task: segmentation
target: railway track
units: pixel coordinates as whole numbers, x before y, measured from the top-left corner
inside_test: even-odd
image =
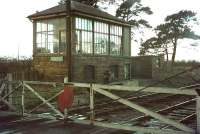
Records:
[[[169,118],[182,123],[186,123],[191,120],[195,118],[196,114],[195,103],[195,99],[190,99],[190,100],[182,102],[172,106],[170,106],[166,108],[156,111],[156,112],[166,116]],[[132,120],[128,121],[136,125],[143,125],[145,126],[152,121],[152,118],[148,116],[141,116],[134,119],[130,119]],[[162,126],[162,123],[154,120],[158,125],[159,123],[161,127],[166,127],[166,125]],[[126,123],[128,123],[127,122],[123,122]]]
[[[127,100],[136,102],[137,103],[148,108],[148,107],[154,111],[160,111],[160,109],[166,109],[166,107],[172,107],[178,103],[181,101],[183,102],[194,98],[190,96],[187,96],[181,97],[178,95],[167,94],[153,93],[149,93],[151,94],[144,93],[144,94],[137,96],[127,98]],[[126,106],[114,101],[110,101],[112,102],[106,102],[98,104],[95,104],[95,110],[94,108],[95,114],[96,116],[100,116],[102,119],[104,116],[108,116],[110,114],[120,113],[121,111],[126,112],[124,111],[129,110],[133,111],[133,109],[131,109]],[[88,106],[82,106],[82,107],[70,111],[70,114],[78,113],[82,115],[90,117],[89,116],[90,112],[91,112]],[[155,106],[162,105],[162,107],[160,108]],[[173,100],[173,104],[172,102],[168,100]],[[157,104],[153,106],[152,105],[152,104]],[[181,98],[181,100],[178,99]],[[177,100],[177,103],[176,102]]]
[[[196,115],[196,99],[188,96],[183,100],[167,107],[156,110],[157,113],[164,115],[170,119],[174,120],[181,123],[185,124],[192,128],[196,129],[196,125],[195,121]],[[135,118],[129,119],[127,117],[127,121],[113,122],[113,124],[127,125],[138,126],[148,127],[152,128],[169,129],[177,129],[164,123],[149,116],[147,116],[143,115]],[[166,97],[165,101],[169,100],[178,96],[169,96],[167,97]],[[121,114],[125,113],[126,111],[123,110],[122,109]],[[106,128],[102,129],[103,132],[106,132]],[[111,114],[116,114],[113,112],[111,112]],[[96,132],[94,132],[90,134],[95,134]],[[99,131],[101,130],[96,131],[98,132]],[[118,112],[119,113],[120,115],[120,112]],[[108,117],[108,112],[107,115]],[[159,101],[158,99],[157,101]],[[163,99],[162,101],[164,101]]]
[[[131,97],[128,98],[128,99],[157,112],[168,117],[169,118],[185,124],[191,124],[191,120],[193,122],[196,115],[195,110],[195,101],[194,96],[183,96],[167,94],[159,94],[155,93],[153,94],[141,94],[137,96]],[[116,102],[109,103],[103,102],[105,103],[97,104],[95,108],[96,116],[102,118],[102,119],[106,118],[106,119],[102,121],[107,121],[112,123],[125,124],[136,126],[155,127],[155,128],[168,129],[174,129],[174,128],[148,116],[138,116],[133,109],[129,109],[129,108]],[[112,129],[106,128],[94,128],[87,131],[91,134],[110,133],[116,133],[116,131]],[[73,112],[86,112],[86,115],[81,116],[77,115],[77,118],[84,117],[89,118],[89,116],[90,112],[88,107],[84,107],[83,109],[74,110]],[[118,117],[119,116],[124,114],[126,114],[124,120],[117,121]],[[112,117],[116,117],[116,121],[112,121]],[[194,125],[190,127],[195,127],[195,122]],[[172,105],[172,99],[174,103]],[[156,106],[154,108],[152,104]],[[116,115],[114,116],[110,116],[110,115]],[[83,111],[86,110],[88,111]]]
[[[99,101],[95,102],[95,105],[96,109],[101,109],[101,112],[103,115],[102,111],[103,112],[102,108],[105,107],[107,107],[109,105],[118,105],[116,101],[104,100]],[[83,112],[88,113],[90,112],[89,105],[82,105],[84,106],[72,107],[69,111],[69,112],[74,113],[82,113],[83,115]],[[158,95],[160,93],[143,93],[135,96],[129,97],[126,99],[131,100],[140,99],[146,97],[150,97],[154,95]],[[115,110],[111,108],[110,110],[112,111]],[[119,109],[120,109],[120,106],[116,107]],[[106,111],[105,109],[105,113],[108,112],[110,111]],[[96,115],[98,114],[97,112]],[[103,101],[105,102],[102,102]]]
[[[196,115],[195,102],[196,102],[194,96],[188,96],[186,95],[184,96],[168,94],[161,94],[155,93],[153,94],[144,94],[137,96],[128,98],[129,101],[133,101],[152,110],[169,118],[178,122],[180,122],[186,124],[190,123],[190,121],[194,121]],[[159,121],[148,116],[146,116],[134,110],[127,107],[116,102],[111,102],[113,103],[104,103],[95,105],[95,114],[97,118],[97,121],[106,121],[115,123],[120,124],[124,124],[140,126],[162,128],[163,129],[171,128],[171,127]],[[81,118],[84,117],[89,119],[89,115],[90,113],[89,108],[85,109],[83,110],[87,110],[85,115],[84,115],[82,110],[81,109],[77,110],[79,111],[75,110],[77,112],[81,111]],[[190,127],[195,127],[195,125],[194,125]],[[122,115],[122,118],[119,117]],[[119,121],[116,120],[119,119]],[[110,104],[112,105],[107,105]]]

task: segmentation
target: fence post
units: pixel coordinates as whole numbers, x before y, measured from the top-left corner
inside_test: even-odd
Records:
[[[10,95],[9,94],[8,101],[10,104],[12,104],[12,93],[11,95],[10,93],[12,92],[12,84],[13,78],[11,73],[9,73],[7,74],[8,82],[8,95],[9,93]]]
[[[90,117],[91,125],[95,119],[95,115],[94,106],[94,93],[93,86],[94,85],[90,84],[90,113],[91,111]]]
[[[22,94],[21,99],[22,113],[22,117],[24,117],[25,109],[24,98],[25,90],[24,86],[24,82],[22,80]]]

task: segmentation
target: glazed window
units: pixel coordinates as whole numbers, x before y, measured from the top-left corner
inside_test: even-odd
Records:
[[[61,18],[57,19],[53,19],[38,21],[36,24],[36,39],[37,53],[63,53],[66,46],[66,39],[65,24],[65,20],[64,18]]]
[[[75,19],[76,25],[75,24],[76,32],[76,53],[91,54],[93,53],[93,42],[92,25],[92,21],[85,19],[81,18],[77,18]]]
[[[108,51],[109,39],[109,33],[108,24],[99,22],[94,22],[94,53],[96,54],[107,55],[109,50]]]
[[[113,55],[121,55],[122,41],[122,27],[113,25],[111,25],[110,28],[110,54]]]
[[[75,28],[76,33],[75,37],[76,47],[76,53],[81,54],[87,54],[106,55],[112,55],[117,56],[122,55],[122,27],[120,26],[114,25],[110,25],[106,23],[95,21],[83,18],[81,18],[77,17],[76,19],[75,17]]]

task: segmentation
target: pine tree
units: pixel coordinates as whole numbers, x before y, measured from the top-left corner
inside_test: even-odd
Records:
[[[156,33],[157,31],[157,36],[154,41],[154,43],[152,43],[152,39],[148,39],[147,41],[143,43],[140,52],[140,54],[144,54],[150,50],[150,49],[154,49],[156,51],[160,48],[164,48],[168,49],[168,45],[166,48],[166,45],[172,44],[172,57],[171,62],[172,60],[172,67],[174,63],[176,55],[178,42],[181,39],[186,39],[184,38],[196,40],[199,39],[200,39],[200,36],[195,34],[194,30],[193,32],[190,25],[189,26],[189,22],[197,22],[196,17],[196,13],[195,13],[191,11],[183,10],[184,11],[180,11],[177,13],[167,16],[165,20],[165,23],[158,25],[155,29]]]
[[[138,27],[142,25],[149,28],[151,27],[148,22],[140,17],[141,13],[144,13],[148,15],[154,14],[153,13],[150,8],[151,7],[145,7],[141,4],[141,0],[125,0],[125,1],[123,0],[122,4],[120,6],[117,10],[116,12],[116,16],[128,22],[133,25],[133,26]]]

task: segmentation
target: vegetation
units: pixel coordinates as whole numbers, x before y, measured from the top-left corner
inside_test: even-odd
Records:
[[[109,4],[112,4],[121,3],[119,7],[116,12],[116,16],[128,22],[134,26],[134,27],[138,27],[142,25],[143,26],[150,28],[151,27],[149,23],[145,20],[139,17],[141,14],[142,13],[149,15],[153,14],[153,13],[150,8],[151,7],[145,7],[141,4],[141,0],[73,0],[95,7],[99,7],[97,6],[98,2],[109,2]],[[59,4],[61,4],[65,3],[66,0],[60,0]]]
[[[200,36],[195,34],[193,30],[192,32],[191,26],[188,24],[191,22],[197,22],[196,17],[196,13],[195,13],[191,11],[184,10],[174,14],[170,15],[165,18],[165,23],[163,24],[158,25],[155,29],[156,33],[156,37],[153,37],[147,40],[141,45],[140,54],[140,55],[144,55],[152,52],[158,54],[163,53],[167,56],[167,60],[169,60],[169,49],[172,48],[172,57],[171,62],[172,60],[172,65],[174,64],[177,50],[178,40],[186,38],[195,40],[200,39]]]
[[[183,61],[178,61],[174,62],[174,66],[186,66],[184,67],[189,66],[196,66],[200,65],[200,62],[192,60],[193,61],[189,61],[181,60]]]
[[[151,27],[149,23],[145,20],[139,17],[142,14],[140,13],[144,13],[148,15],[154,14],[153,13],[150,8],[151,7],[145,7],[141,4],[141,0],[126,0],[124,1],[123,1],[121,5],[119,7],[116,12],[116,16],[128,22],[135,27],[144,26],[149,28]]]

